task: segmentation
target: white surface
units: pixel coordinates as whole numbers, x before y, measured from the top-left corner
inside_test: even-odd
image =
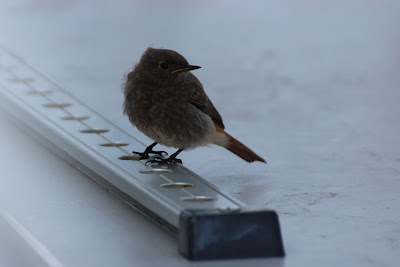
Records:
[[[284,260],[266,259],[191,263],[179,256],[173,238],[13,126],[2,113],[0,117],[0,208],[7,210],[66,266],[199,265],[222,266],[226,265],[343,266],[397,266],[400,259],[400,89],[400,4],[395,1],[301,1],[253,3],[236,2],[166,3],[91,2],[1,1],[0,6],[0,42],[125,129],[139,135],[142,140],[150,141],[135,131],[121,112],[123,73],[129,72],[147,46],[170,48],[182,53],[189,62],[204,67],[195,71],[224,120],[227,131],[264,157],[270,164],[248,164],[220,148],[203,148],[181,154],[186,166],[247,204],[272,207],[279,212],[287,256]]]

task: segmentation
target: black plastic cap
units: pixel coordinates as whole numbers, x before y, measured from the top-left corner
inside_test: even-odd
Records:
[[[267,257],[282,257],[285,255],[281,235],[278,216],[274,210],[243,210],[237,211],[215,210],[186,210],[180,214],[179,239],[179,253],[191,260],[225,259],[234,258]]]

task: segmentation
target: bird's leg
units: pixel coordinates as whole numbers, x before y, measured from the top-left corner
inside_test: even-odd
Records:
[[[182,149],[180,149],[178,150],[170,156],[167,160],[168,163],[173,164],[179,163],[182,164],[182,160],[181,159],[177,159],[176,156],[184,150]]]
[[[152,151],[153,147],[157,145],[157,142],[154,142],[154,143],[147,147],[144,152],[137,152],[133,151],[132,153],[142,156],[141,157],[140,159],[147,159],[149,158],[149,154],[156,154],[162,156],[163,152],[164,153],[167,155],[169,154],[165,151]]]
[[[147,161],[146,164],[149,163],[167,164],[175,164],[179,163],[182,164],[182,160],[176,158],[177,155],[183,151],[183,149],[179,149],[179,150],[172,154],[169,158],[165,159],[161,157],[158,156],[153,158],[153,159]]]

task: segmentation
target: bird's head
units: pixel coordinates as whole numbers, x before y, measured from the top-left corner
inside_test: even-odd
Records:
[[[143,54],[139,62],[136,67],[142,72],[146,73],[146,76],[149,76],[155,79],[168,80],[173,79],[183,73],[200,68],[199,66],[190,65],[186,59],[181,55],[173,50],[163,49],[157,49],[149,47]]]

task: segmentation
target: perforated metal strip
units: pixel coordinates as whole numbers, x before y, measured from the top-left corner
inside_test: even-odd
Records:
[[[72,95],[66,90],[49,79],[22,59],[6,49],[0,48],[0,101],[3,108],[40,136],[47,145],[63,152],[63,156],[74,160],[77,164],[86,168],[88,174],[94,178],[100,178],[121,194],[128,196],[141,205],[134,205],[147,214],[150,212],[178,229],[179,214],[186,209],[205,209],[210,208],[235,210],[245,205],[221,192],[213,185],[181,165],[156,167],[146,166],[144,161],[138,160],[138,155],[133,155],[129,151],[142,151],[146,146],[136,138],[126,132]]]

